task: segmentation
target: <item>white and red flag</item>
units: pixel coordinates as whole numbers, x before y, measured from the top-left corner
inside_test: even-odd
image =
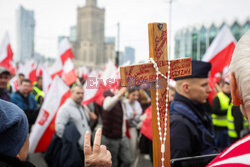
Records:
[[[93,71],[88,75],[88,77],[83,86],[84,90],[84,95],[83,102],[81,102],[85,105],[87,105],[94,101],[98,98],[99,94],[98,89],[99,91],[99,87],[97,85],[98,80],[99,80],[97,72],[95,70],[91,70]]]
[[[11,47],[8,33],[6,32],[2,41],[0,45],[0,66],[2,66],[9,70],[11,74],[15,72],[15,69],[12,64],[13,57],[13,53]]]
[[[74,66],[71,60],[72,59],[67,59],[65,63],[64,62],[63,71],[62,78],[67,85],[70,85],[74,83],[75,81],[76,83],[77,77],[76,73],[74,67]]]
[[[214,89],[216,84],[217,79],[218,80],[216,76],[217,74],[222,72],[230,63],[234,49],[236,45],[236,41],[229,28],[226,25],[222,27],[222,28],[218,33],[217,35],[207,50],[202,60],[205,61],[210,62],[212,65],[209,78],[209,84],[212,90],[212,91],[209,96],[210,103],[212,100],[216,93]]]
[[[225,67],[228,66],[231,61],[231,59],[234,49],[236,45],[236,41],[229,28],[226,25],[222,27],[222,28],[217,35],[207,50],[202,60],[205,61],[209,62],[213,65],[212,66],[210,74],[211,77],[214,77],[216,73],[222,72]]]
[[[29,152],[31,153],[38,152],[42,152],[46,151],[55,132],[55,120],[57,112],[62,104],[66,101],[66,99],[70,97],[70,90],[68,86],[57,76],[56,76],[53,81],[50,89],[45,99],[38,116],[35,124],[34,125],[30,134],[30,143]]]
[[[37,78],[38,76],[42,76],[43,74],[44,66],[41,64],[40,64],[37,66],[36,73]]]
[[[58,58],[57,60],[56,58],[56,60],[52,66],[48,68],[48,72],[50,75],[52,79],[54,79],[56,75],[57,76],[61,76],[63,71],[63,66],[61,61],[62,60]]]
[[[87,68],[84,66],[78,69],[78,76],[83,78],[86,79],[88,78],[88,73],[89,73]]]
[[[119,83],[116,83],[119,81],[119,77],[117,74],[117,70],[114,64],[110,61],[109,61],[106,66],[104,71],[100,78],[99,77],[98,73],[94,71],[91,72],[84,85],[84,99],[82,103],[85,105],[87,105],[92,102],[95,101],[98,105],[102,106],[103,100],[104,102],[104,98],[103,94],[105,90],[110,89],[116,90]]]
[[[215,158],[207,167],[249,167],[250,165],[250,154],[249,150],[250,146],[250,135],[248,135],[235,143],[228,148]]]
[[[71,47],[69,42],[67,38],[65,38],[60,42],[59,47],[59,57],[56,61],[48,70],[49,73],[52,79],[56,76],[62,76],[62,77],[64,81],[67,85],[70,85],[76,81],[77,77],[76,73],[75,72],[74,66],[72,62],[73,55]]]
[[[63,38],[65,39],[62,39],[59,45],[59,52],[60,58],[62,62],[63,66],[65,64],[68,59],[73,59],[74,55],[73,57],[73,53],[69,42],[67,38]]]
[[[44,69],[42,74],[43,78],[42,76],[43,82],[43,90],[45,94],[46,96],[47,94],[47,93],[50,87],[52,82],[52,78],[51,77],[46,69]]]
[[[36,72],[37,67],[37,63],[33,60],[30,60],[26,62],[25,63],[24,65],[20,63],[19,65],[18,72],[18,73],[22,73],[26,76],[24,77],[30,79],[32,83],[36,81],[37,77]]]

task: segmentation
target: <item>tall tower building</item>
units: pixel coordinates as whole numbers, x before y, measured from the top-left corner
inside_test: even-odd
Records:
[[[21,5],[17,11],[17,52],[16,61],[19,61],[24,62],[24,61],[29,59],[34,58],[34,36],[35,26],[34,11],[30,10],[27,10],[22,6]]]
[[[104,49],[105,49],[104,44],[105,46],[104,35],[104,27],[105,17],[104,19],[105,9],[97,8],[97,1],[95,0],[86,0],[86,5],[83,7],[77,9],[77,16],[76,37],[76,41],[73,45],[73,50],[75,58],[74,57],[74,62],[76,67],[83,66],[92,67],[103,68],[105,63],[107,60]]]
[[[131,47],[125,47],[125,52],[126,58],[124,63],[126,63],[128,61],[131,63],[129,64],[134,64],[135,62],[135,49]]]

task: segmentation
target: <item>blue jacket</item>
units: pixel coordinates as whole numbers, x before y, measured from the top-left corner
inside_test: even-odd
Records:
[[[18,106],[23,110],[25,111],[30,110],[35,110],[37,107],[37,103],[35,99],[33,94],[29,94],[27,98],[25,98],[25,97],[21,95],[19,91],[17,91],[11,94],[11,102],[15,103]]]
[[[214,141],[214,136],[213,132],[211,119],[209,115],[204,111],[202,104],[196,103],[177,93],[176,92],[175,99],[170,108],[170,126],[171,158],[178,158],[182,157],[202,155],[216,153],[216,149]]]
[[[17,92],[11,94],[11,102],[12,102],[21,108],[25,113],[28,119],[29,125],[29,131],[31,127],[35,122],[38,115],[39,111],[37,107],[37,103],[33,95],[34,94],[29,94],[28,97],[23,97],[25,96],[21,95],[19,91],[15,91]]]

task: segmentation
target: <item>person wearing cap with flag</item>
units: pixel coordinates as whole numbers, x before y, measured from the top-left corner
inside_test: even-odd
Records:
[[[205,104],[207,100],[209,94],[211,90],[208,84],[208,75],[211,68],[211,64],[207,62],[197,61],[192,60],[192,75],[189,76],[176,78],[176,91],[174,99],[170,108],[170,129],[171,159],[176,158],[191,156],[203,155],[217,152],[216,151],[216,147],[214,141],[214,137],[211,118],[205,109]]]
[[[7,85],[9,80],[10,74],[10,72],[5,68],[1,66],[0,67],[0,99],[8,101],[10,101],[10,96],[7,89]]]

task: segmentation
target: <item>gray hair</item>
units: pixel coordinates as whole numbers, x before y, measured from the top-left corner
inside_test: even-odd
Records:
[[[243,101],[244,107],[250,107],[250,30],[248,30],[242,37],[237,44],[232,57],[231,63],[229,69],[231,73],[234,73],[236,80],[237,85],[241,96]]]

